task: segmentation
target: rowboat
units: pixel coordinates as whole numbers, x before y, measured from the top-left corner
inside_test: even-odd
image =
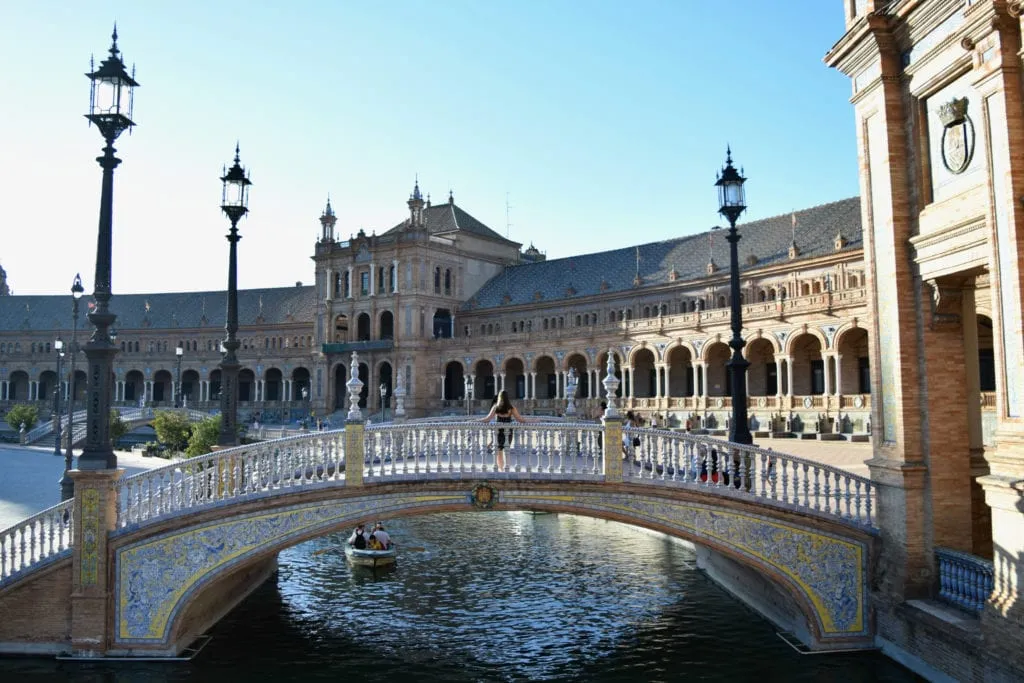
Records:
[[[397,554],[397,547],[393,545],[390,549],[381,550],[357,549],[349,545],[345,545],[345,552],[346,557],[350,563],[357,566],[380,567],[390,565],[395,563]]]

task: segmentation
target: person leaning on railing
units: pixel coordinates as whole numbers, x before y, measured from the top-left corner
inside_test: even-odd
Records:
[[[478,422],[488,422],[495,421],[499,423],[510,423],[514,420],[523,424],[538,421],[525,419],[510,401],[506,390],[501,390],[498,394],[497,400],[487,415]],[[499,428],[497,435],[496,468],[504,470],[504,448],[506,440],[505,428]],[[511,440],[511,430],[509,430],[509,440]]]

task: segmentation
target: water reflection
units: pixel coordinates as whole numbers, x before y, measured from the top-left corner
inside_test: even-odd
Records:
[[[0,660],[0,677],[42,675],[48,680],[145,681],[336,681],[340,679],[442,681],[658,681],[691,677],[707,681],[910,681],[918,679],[877,654],[800,656],[776,637],[773,627],[726,594],[693,567],[693,553],[675,541],[618,524],[574,516],[479,512],[394,520],[388,527],[402,549],[396,567],[375,570],[348,566],[344,558],[341,536],[324,537],[281,553],[279,577],[263,586],[212,631],[213,639],[196,660],[184,664],[74,665],[32,660]]]

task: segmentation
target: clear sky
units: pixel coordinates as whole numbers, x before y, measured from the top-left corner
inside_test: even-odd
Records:
[[[338,215],[338,233],[384,231],[407,217],[406,201],[418,172],[422,191],[443,202],[452,188],[457,204],[494,229],[555,258],[677,237],[720,224],[714,182],[728,142],[747,175],[748,221],[858,194],[857,161],[849,80],[824,65],[821,58],[844,31],[841,0],[633,0],[427,0],[280,2],[0,0],[0,147],[3,151],[0,261],[16,294],[66,293],[77,270],[92,292],[100,190],[101,135],[83,119],[89,105],[89,56],[105,57],[115,19],[124,58],[136,65],[135,130],[115,144],[122,162],[115,174],[113,293],[223,289],[226,285],[228,221],[219,210],[222,165],[231,161],[236,139],[253,181],[249,215],[241,223],[239,287],[285,286],[313,280],[312,254],[327,193]]]

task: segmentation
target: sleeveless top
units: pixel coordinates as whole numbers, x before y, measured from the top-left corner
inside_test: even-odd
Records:
[[[512,423],[512,415],[513,414],[509,413],[504,416],[500,415],[501,414],[496,414],[496,421],[500,423]]]

